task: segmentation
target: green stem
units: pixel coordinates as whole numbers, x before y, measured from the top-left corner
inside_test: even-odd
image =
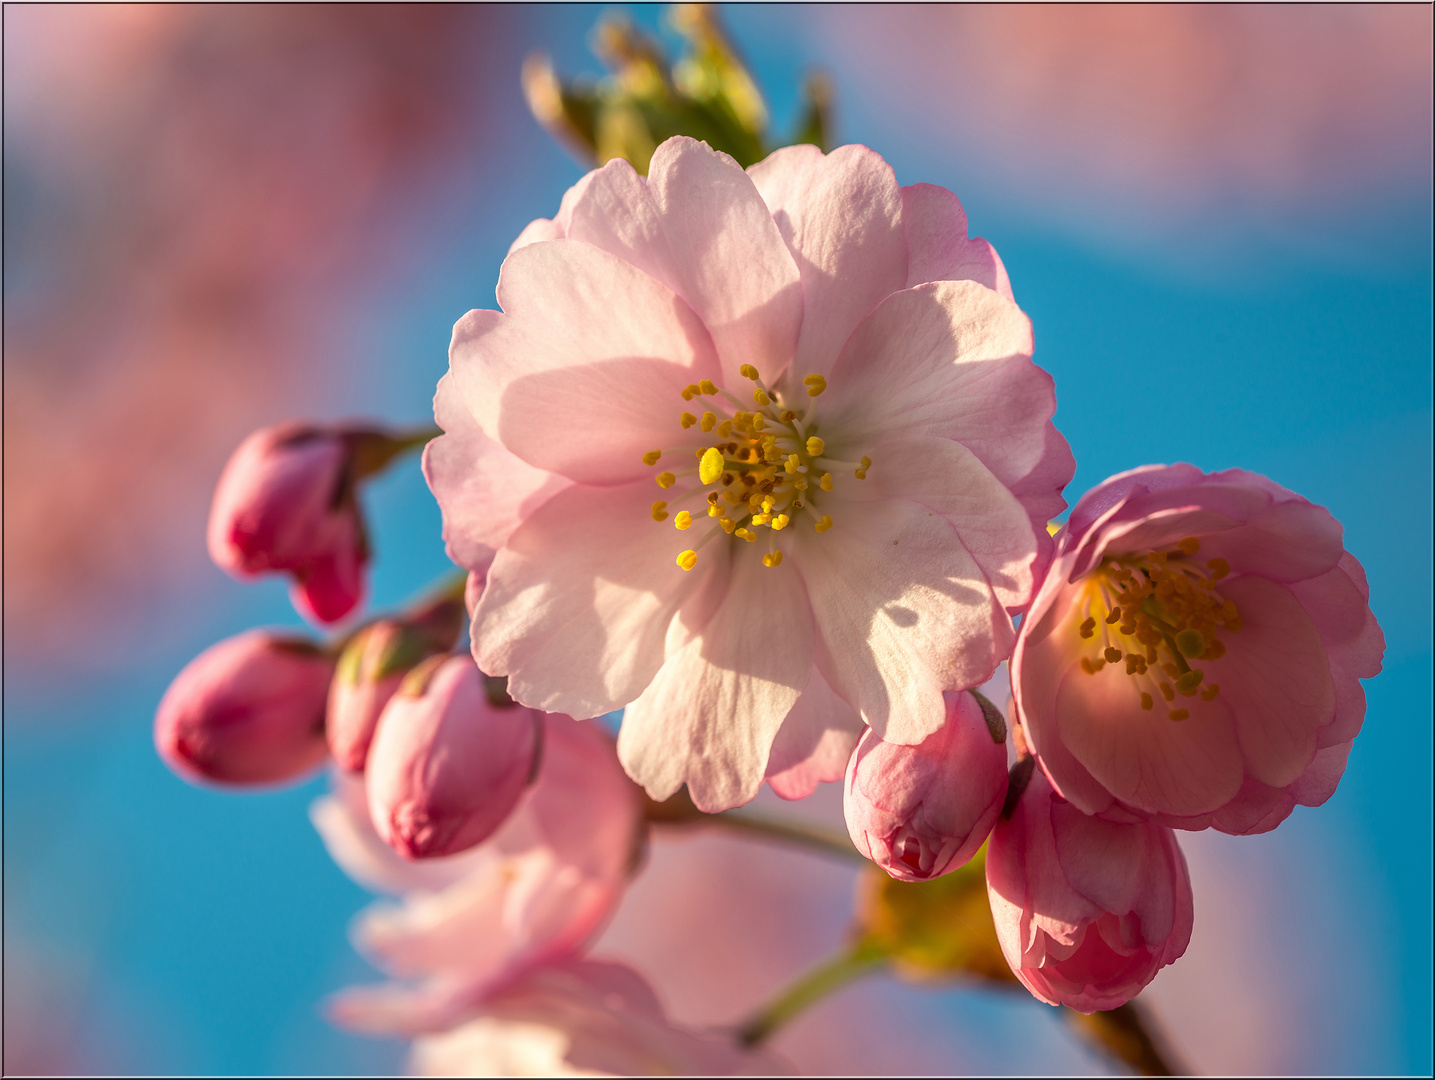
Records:
[[[701,817],[700,821],[720,825],[759,837],[804,847],[865,865],[869,861],[857,851],[847,836],[822,827],[757,813],[743,809],[726,811]]]
[[[880,946],[864,940],[805,973],[783,990],[739,1027],[737,1037],[744,1046],[754,1046],[766,1040],[780,1027],[813,1003],[887,961],[889,953]]]

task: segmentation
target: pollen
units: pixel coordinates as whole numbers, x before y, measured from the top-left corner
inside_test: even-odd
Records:
[[[666,519],[668,515],[666,510],[667,504],[664,500],[654,501],[651,507],[650,514],[654,521],[662,521]]]
[[[685,571],[690,571],[695,565],[697,561],[697,551],[690,549],[682,552],[677,556],[676,561],[677,565]]]
[[[762,556],[762,562],[764,566],[770,568],[778,566],[782,562],[783,554],[780,550],[775,550]]]
[[[713,483],[724,473],[724,460],[722,452],[718,449],[710,447],[705,450],[702,456],[699,467],[699,478],[702,484],[707,485]]]
[[[642,459],[644,465],[649,466],[655,465],[661,457],[662,450],[653,450],[643,454]]]
[[[689,511],[679,511],[674,520],[674,525],[679,531],[686,530],[692,526],[693,522],[692,516]]]

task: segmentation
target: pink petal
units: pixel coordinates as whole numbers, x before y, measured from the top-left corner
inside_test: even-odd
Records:
[[[1244,576],[1223,581],[1219,592],[1237,606],[1244,629],[1225,637],[1226,653],[1220,660],[1206,664],[1206,680],[1221,686],[1221,696],[1239,718],[1237,732],[1248,775],[1272,787],[1284,787],[1300,776],[1315,754],[1318,730],[1334,718],[1335,700],[1328,665],[1314,624],[1289,589],[1260,577]]]
[[[567,479],[528,464],[485,434],[454,387],[452,376],[447,374],[440,379],[434,401],[435,420],[446,433],[424,447],[423,473],[443,513],[443,537],[449,557],[457,564],[474,571],[483,571],[521,521],[550,497],[571,484]]]
[[[680,435],[681,389],[688,383],[717,374],[716,359],[702,322],[671,291],[622,260],[589,245],[567,240],[530,245],[514,253],[503,264],[498,295],[505,312],[472,311],[456,324],[449,358],[455,387],[483,430],[532,465],[584,482],[615,483],[646,474],[642,453],[670,445]]]
[[[750,552],[739,549],[732,553],[731,577],[721,604],[697,633],[670,654],[649,688],[626,710],[619,738],[619,755],[630,776],[646,787],[654,799],[666,798],[685,782],[696,805],[709,813],[750,802],[761,785],[773,740],[806,684],[812,665],[812,616],[802,580],[788,565],[768,569]],[[681,634],[676,622],[669,636],[670,647]]]
[[[848,703],[835,693],[814,666],[804,690],[784,720],[773,743],[766,769],[766,778],[773,791],[781,798],[795,800],[811,795],[819,783],[842,780],[850,756],[863,727],[861,719]]]
[[[890,165],[864,145],[846,145],[825,156],[816,146],[800,145],[780,149],[748,170],[778,227],[800,271],[804,301],[803,323],[793,363],[795,374],[828,373],[854,327],[888,295],[904,287],[907,274],[907,243],[903,228],[903,199]]]
[[[1031,363],[1032,341],[1029,319],[1010,301],[973,282],[937,282],[892,294],[854,331],[836,364],[821,403],[824,428],[843,431],[853,440],[875,442],[895,432],[951,438],[970,448],[997,478],[1010,485],[1033,472],[1048,454],[1048,422],[1056,407],[1051,377]]]
[[[1171,721],[1161,706],[1149,711],[1141,709],[1134,681],[1113,665],[1093,676],[1074,666],[1067,667],[1058,689],[1055,706],[1057,734],[1076,759],[1116,798],[1148,812],[1190,815],[1213,811],[1237,794],[1243,778],[1242,755],[1237,745],[1235,723],[1224,694],[1210,703],[1196,697],[1179,700],[1190,715],[1185,721]],[[1074,624],[1062,632],[1077,637]]]
[[[932,280],[971,280],[994,290],[1009,299],[1013,298],[1009,280],[1004,267],[994,248],[982,238],[968,238],[968,222],[965,212],[956,196],[944,188],[929,184],[917,184],[901,188],[902,218],[908,249],[907,289]]]
[[[1251,516],[1244,528],[1203,543],[1200,558],[1224,557],[1229,561],[1233,573],[1256,574],[1275,581],[1292,582],[1321,575],[1333,569],[1343,554],[1343,530],[1325,508],[1300,500],[1274,504]],[[1209,484],[1199,490],[1204,503]]]
[[[687,574],[676,565],[676,556],[689,545],[681,533],[651,519],[648,509],[659,489],[647,480],[612,488],[571,487],[554,496],[518,527],[493,562],[484,592],[473,614],[474,655],[482,671],[510,677],[509,692],[525,705],[580,717],[597,716],[627,704],[640,694],[662,665],[668,623],[690,593],[703,582],[713,563],[709,559]]]
[[[994,597],[979,565],[962,546],[951,524],[934,510],[904,499],[874,501],[833,506],[836,523],[825,535],[801,533],[793,546],[811,598],[820,640],[817,663],[825,679],[886,742],[918,744],[940,726],[946,714],[941,692],[981,685],[1009,653],[1015,636],[1009,618]]]
[[[687,137],[667,139],[656,151],[650,164],[648,185],[659,208],[672,257],[675,288],[705,323],[719,352],[728,385],[739,385],[739,366],[751,362],[766,379],[774,380],[784,371],[793,354],[803,319],[803,298],[798,270],[767,208],[751,179],[731,158]]]

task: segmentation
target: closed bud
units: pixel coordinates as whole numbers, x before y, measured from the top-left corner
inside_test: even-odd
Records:
[[[915,747],[885,742],[868,728],[848,762],[843,807],[852,841],[862,853],[900,881],[925,881],[959,868],[977,853],[999,815],[1007,789],[1006,749],[999,715],[990,720],[972,693],[945,693],[947,712],[943,726]]]
[[[539,714],[520,706],[494,706],[486,692],[484,677],[466,654],[430,658],[412,670],[383,710],[369,752],[366,773],[371,819],[379,835],[400,854],[412,860],[447,855],[468,849],[491,835],[513,810],[536,769],[541,727]]]
[[[461,601],[447,597],[430,604],[407,619],[382,619],[357,632],[342,651],[328,697],[327,730],[330,750],[341,768],[362,773],[381,712],[398,689],[405,676],[422,661],[452,648],[461,629],[463,610]]]
[[[1036,769],[1008,819],[999,821],[992,834],[986,861],[988,895],[1001,949],[1016,976],[1039,1000],[1088,1013],[1122,1006],[1144,988],[1161,968],[1181,957],[1189,942],[1193,918],[1193,897],[1185,862],[1172,829],[1152,822],[1121,824],[1086,815],[1054,792],[1043,771]]]
[[[155,723],[155,744],[165,763],[186,779],[235,784],[262,784],[290,779],[315,767],[327,757],[324,729],[325,702],[335,662],[312,643],[259,630],[253,630],[214,645],[190,662],[171,684],[158,707]]]

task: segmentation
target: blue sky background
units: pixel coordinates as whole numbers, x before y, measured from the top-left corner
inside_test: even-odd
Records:
[[[1293,978],[1323,980],[1305,1049],[1284,1065],[1299,1072],[1424,1073],[1431,1069],[1431,984],[1428,933],[1431,898],[1431,225],[1428,182],[1391,193],[1383,204],[1340,207],[1339,236],[1355,237],[1363,256],[1351,260],[1223,210],[1216,240],[1199,219],[1145,235],[1112,206],[1110,226],[1060,213],[983,179],[983,165],[946,138],[918,102],[895,114],[873,86],[887,75],[854,63],[839,34],[802,10],[736,8],[728,19],[783,127],[795,109],[794,89],[804,67],[818,62],[837,78],[840,141],[867,142],[892,162],[902,182],[933,181],[959,192],[976,232],[995,243],[1036,329],[1037,361],[1056,376],[1059,425],[1079,461],[1070,500],[1111,473],[1149,462],[1190,461],[1207,470],[1238,466],[1260,472],[1328,507],[1345,526],[1347,547],[1364,563],[1388,646],[1384,674],[1367,684],[1369,713],[1337,796],[1248,848],[1289,859],[1330,895],[1298,897],[1289,917],[1319,937],[1285,934]],[[4,769],[6,991],[22,984],[49,1019],[73,1034],[79,1061],[98,1072],[375,1072],[398,1067],[401,1047],[334,1032],[316,1011],[324,994],[372,974],[345,941],[346,924],[367,898],[330,863],[306,817],[323,779],[274,793],[237,795],[192,788],[165,771],[149,743],[153,707],[173,674],[207,643],[255,624],[297,624],[279,582],[240,586],[215,570],[194,583],[181,628],[104,678],[66,679],[63,667],[6,671]],[[522,13],[499,52],[510,65],[501,155],[449,183],[413,221],[399,264],[348,305],[333,348],[352,364],[341,385],[314,407],[332,416],[366,412],[401,421],[425,418],[454,320],[472,306],[489,306],[505,247],[530,218],[550,215],[580,170],[530,122],[517,89],[518,63],[532,47],[548,49],[562,72],[597,69],[583,42],[599,9],[566,6]],[[379,554],[373,581],[376,605],[398,602],[445,569],[437,511],[414,468],[377,481],[366,498]],[[7,640],[26,631],[6,621]]]

